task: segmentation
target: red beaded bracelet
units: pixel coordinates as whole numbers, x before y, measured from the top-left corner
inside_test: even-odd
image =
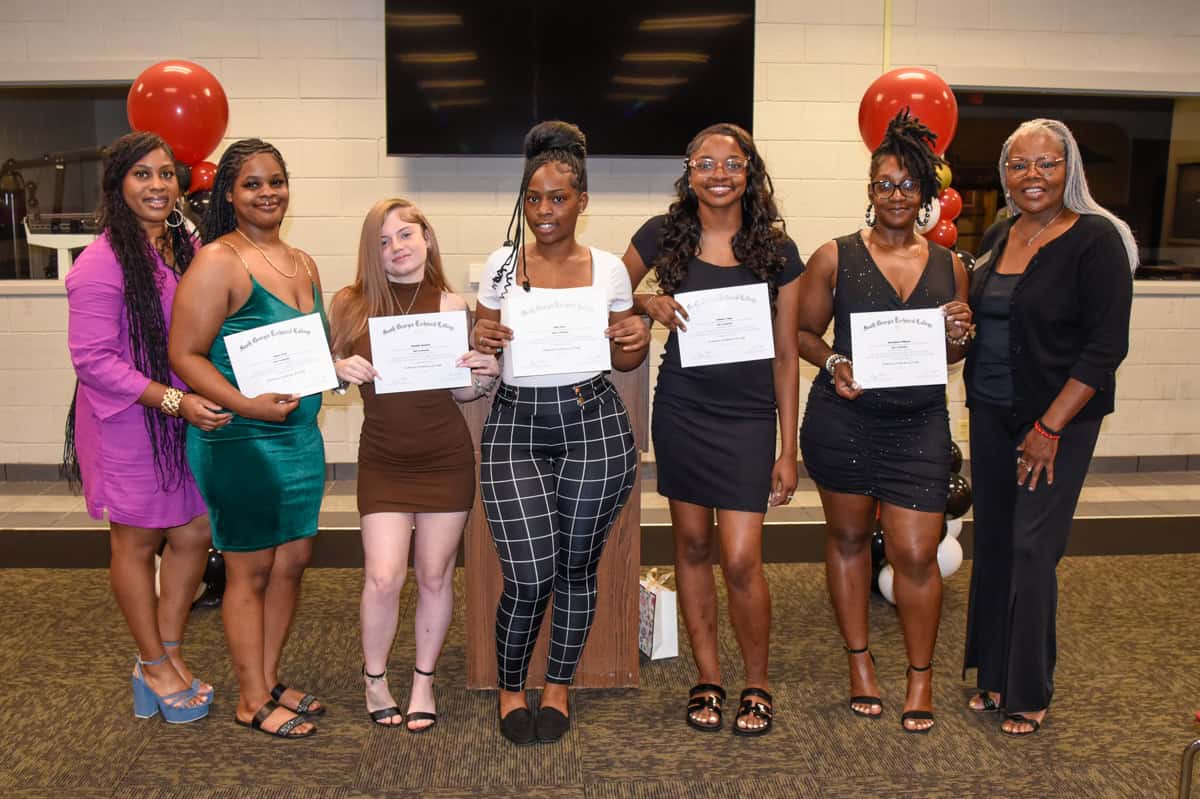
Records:
[[[1043,425],[1040,419],[1034,422],[1034,430],[1044,437],[1057,442],[1061,437],[1061,432],[1056,432],[1052,431]]]

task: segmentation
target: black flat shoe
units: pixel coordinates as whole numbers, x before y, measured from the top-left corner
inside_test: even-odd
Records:
[[[751,737],[765,735],[769,733],[773,725],[773,699],[768,691],[748,686],[741,694],[741,702],[732,727],[733,735]],[[763,722],[762,726],[751,728],[740,726],[737,721],[750,717],[755,718]]]
[[[537,740],[544,743],[549,743],[557,741],[570,729],[570,719],[556,708],[543,706],[539,708],[536,718],[535,725]]]
[[[1002,706],[992,699],[988,691],[980,691],[974,698],[979,700],[980,704],[976,706],[969,700],[967,704],[968,709],[976,713],[983,713],[999,711]]]
[[[537,739],[534,718],[529,709],[522,707],[509,712],[507,716],[500,719],[500,732],[507,739],[516,745],[526,745],[535,743]]]
[[[1041,726],[1041,722],[1018,713],[1014,713],[1005,715],[1005,720],[1016,724],[1029,725],[1031,729],[1018,731],[1006,729],[1002,725],[1000,729],[1003,734],[1012,737],[1024,737],[1037,733]]]
[[[295,707],[290,707],[282,702],[282,695],[290,688],[283,683],[277,683],[270,693],[272,699],[286,709],[301,715],[320,716],[326,714],[326,708],[322,705],[313,710],[313,704],[318,702],[317,698],[311,694],[305,693]]]
[[[726,691],[720,685],[705,683],[700,683],[691,688],[688,695],[689,699],[686,710],[686,720],[688,725],[694,729],[704,732],[715,732],[720,730],[722,726],[722,704],[726,698]],[[692,714],[705,709],[711,711],[716,717],[712,723],[705,723],[697,720]]]

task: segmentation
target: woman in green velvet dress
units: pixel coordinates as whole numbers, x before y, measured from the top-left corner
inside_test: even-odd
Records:
[[[223,603],[223,620],[240,690],[235,722],[282,738],[306,738],[317,730],[308,718],[325,712],[315,697],[280,683],[277,671],[299,594],[302,574],[310,559],[324,485],[324,448],[317,422],[321,394],[302,397],[281,394],[243,395],[238,389],[224,341],[226,335],[315,313],[325,320],[316,265],[308,255],[282,242],[279,231],[288,205],[288,177],[283,158],[273,146],[254,138],[233,143],[220,159],[201,236],[205,244],[177,288],[169,344],[170,361],[176,372],[190,385],[234,414],[232,422],[215,431],[188,430],[187,455],[198,486],[210,510],[214,547],[225,554],[227,580]]]

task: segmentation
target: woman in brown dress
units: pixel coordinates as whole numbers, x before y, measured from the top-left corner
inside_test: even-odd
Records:
[[[460,537],[474,497],[475,469],[473,448],[465,422],[455,403],[481,398],[491,389],[499,369],[495,358],[471,350],[458,360],[458,365],[472,368],[472,385],[465,388],[377,393],[368,326],[368,318],[442,312],[468,312],[465,300],[451,292],[445,279],[435,233],[418,208],[402,198],[378,201],[363,220],[356,281],[336,294],[330,311],[335,368],[341,381],[358,385],[365,409],[359,447],[358,501],[364,550],[365,578],[360,607],[367,709],[372,722],[386,726],[404,726],[413,733],[426,731],[437,723],[432,683],[435,666],[452,616],[454,567]],[[386,683],[387,663],[398,623],[399,597],[415,530],[414,566],[418,589],[416,616],[416,662],[407,713],[402,715]]]

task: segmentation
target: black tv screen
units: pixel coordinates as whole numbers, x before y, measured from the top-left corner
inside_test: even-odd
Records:
[[[754,88],[754,0],[612,0],[548,3],[527,0],[386,0],[387,150],[391,155],[519,155],[524,134],[535,122],[559,118],[577,124],[586,134],[591,155],[679,155],[695,132],[715,122],[732,122],[751,129]]]

